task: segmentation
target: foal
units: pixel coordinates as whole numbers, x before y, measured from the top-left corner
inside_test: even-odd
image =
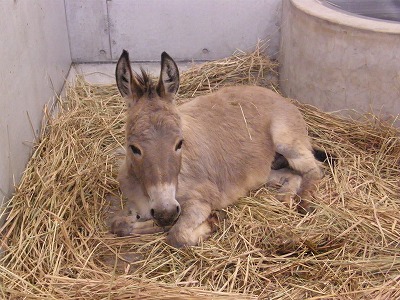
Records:
[[[132,72],[128,53],[124,50],[117,64],[116,71],[117,86],[127,105],[126,142],[126,156],[118,177],[121,189],[127,200],[127,210],[118,214],[113,220],[112,231],[120,235],[126,235],[133,232],[128,223],[153,219],[160,227],[172,226],[167,237],[167,243],[176,247],[195,245],[209,234],[211,230],[210,222],[207,221],[212,211],[224,208],[236,202],[238,198],[246,195],[250,190],[258,187],[268,181],[281,181],[282,185],[281,191],[299,195],[303,200],[299,205],[308,210],[308,204],[304,200],[313,189],[321,176],[320,168],[313,154],[305,123],[299,110],[287,100],[269,89],[255,86],[245,86],[227,87],[208,95],[198,97],[178,107],[174,104],[174,96],[179,86],[179,71],[173,59],[164,51],[161,56],[161,71],[158,83],[154,83],[142,69],[140,75]],[[276,153],[282,155],[288,162],[290,169],[272,170],[271,165]]]

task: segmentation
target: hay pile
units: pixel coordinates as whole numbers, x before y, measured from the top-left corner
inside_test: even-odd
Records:
[[[8,219],[2,230],[2,247],[5,251],[1,261],[0,272],[1,280],[0,297],[14,299],[126,299],[147,297],[157,299],[220,299],[276,298],[293,299],[400,299],[400,186],[400,150],[399,131],[371,116],[360,121],[349,121],[319,111],[313,107],[297,103],[306,117],[314,143],[339,157],[335,167],[326,166],[326,173],[315,199],[316,213],[303,217],[277,200],[271,190],[262,188],[243,199],[236,206],[227,208],[227,218],[213,237],[198,247],[176,250],[166,245],[162,234],[117,238],[107,233],[104,218],[108,194],[120,196],[115,178],[117,170],[116,150],[123,144],[124,104],[114,86],[91,85],[79,79],[60,105],[58,116],[47,116],[47,123],[10,205]],[[257,51],[251,54],[239,53],[225,60],[208,63],[190,70],[182,76],[181,95],[190,96],[208,92],[225,84],[250,83],[268,85],[277,67]]]

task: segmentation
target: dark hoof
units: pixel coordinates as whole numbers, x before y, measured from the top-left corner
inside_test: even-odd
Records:
[[[297,206],[297,212],[302,215],[305,215],[313,213],[315,211],[315,207],[310,204],[310,203],[303,200],[301,200],[299,204]]]
[[[121,220],[116,220],[112,222],[110,232],[111,230],[111,233],[115,234],[119,237],[122,237],[130,235],[132,230],[132,227],[130,223],[123,219]]]
[[[209,225],[210,229],[210,234],[214,233],[218,231],[220,227],[220,224],[227,216],[226,212],[221,210],[222,211],[213,211],[209,216],[206,221]]]

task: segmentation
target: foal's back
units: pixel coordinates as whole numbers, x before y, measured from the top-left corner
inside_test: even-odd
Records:
[[[225,87],[218,92],[205,96],[199,97],[177,108],[181,114],[185,145],[182,160],[182,168],[179,178],[178,201],[182,202],[187,198],[192,198],[194,193],[200,195],[215,208],[222,208],[236,201],[238,197],[244,196],[250,190],[258,187],[267,181],[276,149],[273,138],[275,128],[285,126],[290,130],[289,134],[294,137],[308,141],[305,123],[296,107],[286,99],[270,90],[261,87],[251,86]]]

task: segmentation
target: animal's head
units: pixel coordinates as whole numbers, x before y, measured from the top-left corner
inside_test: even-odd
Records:
[[[131,70],[128,52],[124,50],[117,64],[116,71],[116,80],[119,91],[126,100],[127,106],[126,143],[126,163],[129,171],[140,183],[144,192],[148,195],[150,213],[157,223],[161,226],[171,225],[180,215],[180,206],[175,197],[181,164],[181,154],[183,143],[183,135],[181,127],[181,121],[174,103],[174,96],[179,86],[179,72],[174,60],[164,51],[161,56],[161,70],[158,84],[154,83],[142,68],[140,75]]]

